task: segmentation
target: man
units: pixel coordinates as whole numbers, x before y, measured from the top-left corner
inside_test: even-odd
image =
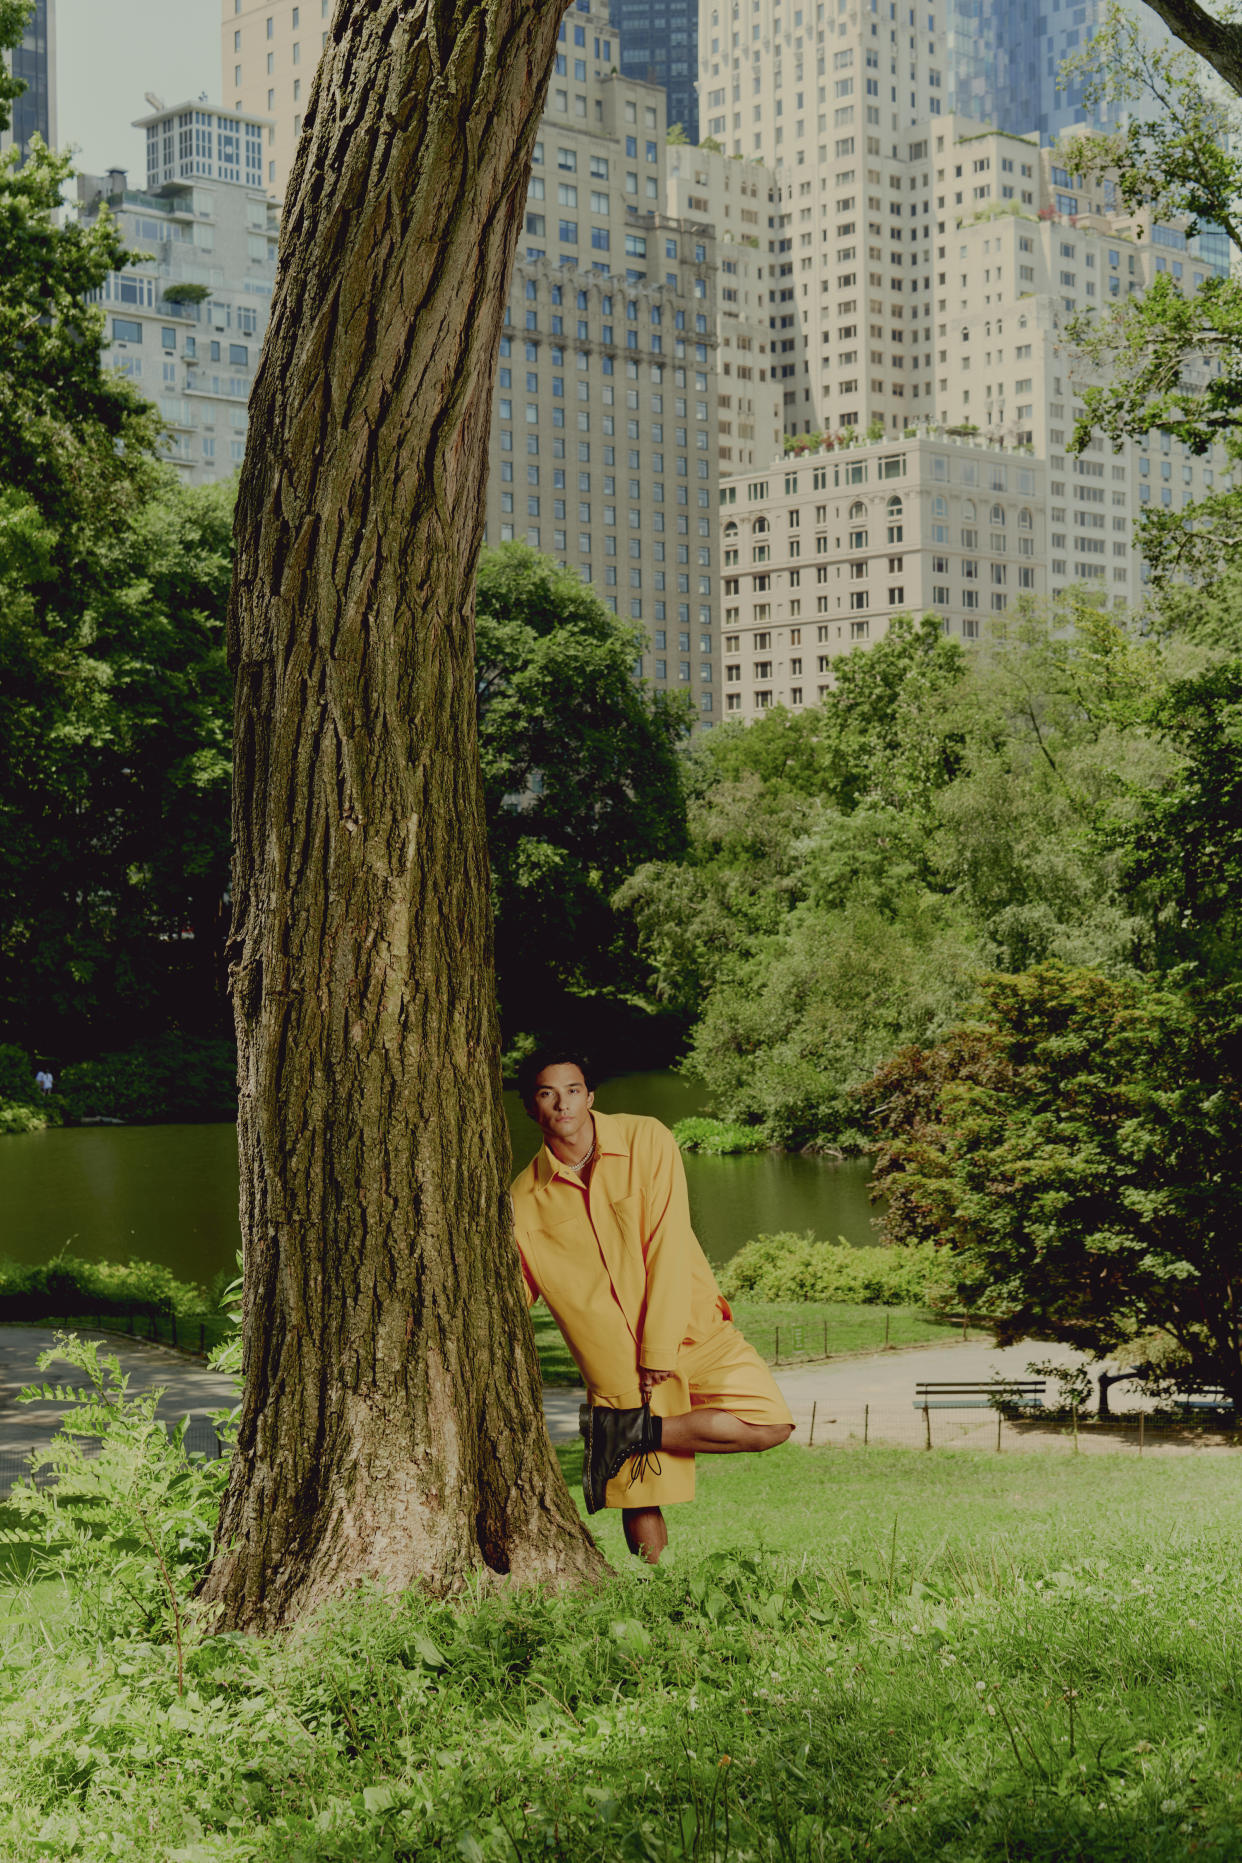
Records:
[[[583,1486],[589,1514],[604,1506],[620,1507],[627,1546],[654,1565],[669,1538],[660,1506],[694,1498],[694,1455],[762,1452],[788,1439],[794,1423],[767,1367],[737,1329],[691,1226],[684,1167],[669,1129],[649,1117],[595,1113],[590,1064],[582,1054],[557,1047],[536,1052],[518,1070],[522,1103],[544,1133],[544,1147],[512,1186],[515,1226],[529,1300],[545,1299],[580,1369],[590,1397],[579,1418],[585,1440]]]

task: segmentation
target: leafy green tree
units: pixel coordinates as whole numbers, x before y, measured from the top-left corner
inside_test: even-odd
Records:
[[[937,1240],[956,1251],[965,1286],[985,1291],[999,1317],[1000,1340],[1051,1339],[1100,1355],[1126,1352],[1158,1330],[1175,1341],[1187,1378],[1222,1387],[1242,1406],[1242,1255],[1232,1192],[1242,1131],[1242,998],[1236,986],[1205,997],[1146,979],[1109,977],[1097,971],[1045,966],[1023,975],[990,977],[983,986],[983,1014],[936,1053],[911,1048],[880,1070],[862,1096],[881,1140],[876,1187],[892,1194],[887,1224],[891,1240]]]
[[[764,941],[731,974],[728,985],[711,990],[689,1046],[686,1066],[710,1088],[714,1109],[727,1119],[762,1125],[773,1141],[786,1147],[861,1150],[867,1137],[854,1090],[900,1041],[932,1039],[952,1025],[973,993],[980,960],[969,930],[951,904],[913,886],[886,909],[856,897],[834,913],[801,906],[791,913],[779,939]]]
[[[1158,962],[1164,967],[1187,962],[1197,964],[1202,974],[1227,983],[1237,975],[1242,945],[1242,660],[1220,661],[1194,677],[1174,681],[1153,706],[1153,721],[1176,753],[1176,764],[1161,783],[1142,794],[1133,817],[1112,836],[1122,855],[1124,881],[1144,894],[1154,919]]]
[[[231,687],[224,656],[224,614],[230,575],[231,484],[188,491],[159,470],[145,500],[92,540],[92,576],[54,609],[44,601],[40,582],[58,539],[28,501],[0,494],[0,722],[8,748],[0,773],[0,1020],[27,1043],[68,1056],[128,1041],[171,1024],[204,1032],[220,1024],[223,1008],[218,976],[228,869],[228,788]]]
[[[479,735],[496,919],[496,954],[502,1012],[511,1035],[567,1014],[576,999],[599,993],[616,996],[638,988],[642,976],[626,953],[610,900],[624,879],[645,861],[678,859],[685,848],[685,808],[678,754],[690,717],[684,705],[635,681],[634,664],[643,647],[640,631],[616,619],[588,584],[525,545],[509,544],[482,553],[478,578],[477,665]]]
[[[57,544],[48,567],[74,578],[89,570],[90,542],[104,516],[114,521],[119,507],[141,498],[146,482],[142,466],[151,454],[159,424],[154,410],[123,377],[99,367],[105,332],[104,312],[87,301],[113,269],[120,269],[129,258],[113,218],[103,213],[88,228],[63,218],[62,190],[73,169],[69,157],[48,150],[37,137],[24,157],[15,147],[0,157],[0,485],[26,498],[53,529]],[[18,45],[31,10],[30,0],[0,0],[0,49]],[[11,100],[21,90],[6,70],[0,96],[0,129],[11,124]]]
[[[0,772],[0,1012],[15,1034],[50,1047],[69,1029],[83,1030],[109,989],[126,982],[128,961],[115,965],[118,884],[117,852],[124,831],[113,787],[101,780],[104,745],[117,739],[118,698],[108,642],[118,553],[133,552],[136,530],[166,471],[154,457],[160,426],[154,410],[121,376],[101,368],[105,315],[88,300],[128,256],[107,214],[88,228],[62,222],[61,195],[71,164],[35,139],[24,160],[15,149],[0,157],[0,719],[7,745]],[[18,42],[30,10],[23,0],[0,0],[0,46]],[[0,87],[0,127],[8,124],[15,87],[7,72]],[[119,1007],[132,992],[120,987]]]
[[[967,663],[936,622],[901,619],[874,649],[852,653],[838,665],[835,687],[822,706],[797,715],[775,710],[751,727],[719,729],[692,750],[688,768],[690,849],[686,861],[643,866],[621,890],[617,903],[632,915],[658,998],[696,1022],[688,1058],[727,1117],[761,1122],[784,1143],[859,1143],[858,1120],[849,1092],[895,1040],[943,1025],[960,1010],[981,957],[964,916],[928,891],[925,824],[937,788],[950,780],[958,762],[956,711]]]
[[[1017,970],[1045,960],[1128,967],[1151,959],[1151,922],[1144,897],[1120,882],[1120,859],[1103,830],[1132,818],[1135,792],[1163,777],[1173,760],[1151,725],[1150,708],[1169,678],[1163,654],[1112,613],[1080,600],[1050,616],[1031,611],[998,630],[976,662],[954,720],[957,770],[935,793],[929,815],[928,883],[952,893],[966,909],[996,967]]]
[[[1122,206],[1145,224],[1171,219],[1192,237],[1201,232],[1223,232],[1237,261],[1242,252],[1242,112],[1188,52],[1149,43],[1132,17],[1113,3],[1102,29],[1073,64],[1089,97],[1129,116],[1123,127],[1109,134],[1076,134],[1062,142],[1062,158],[1074,171],[1116,188]],[[1148,287],[1074,320],[1069,331],[1094,379],[1083,388],[1083,408],[1071,447],[1079,452],[1096,431],[1116,442],[1154,432],[1168,434],[1200,455],[1219,444],[1232,461],[1242,460],[1238,418],[1242,395],[1242,285],[1233,269],[1190,292],[1170,272],[1158,272]],[[1189,572],[1201,580],[1228,562],[1242,535],[1242,490],[1226,475],[1190,512],[1149,508],[1140,521],[1140,547],[1159,578]],[[1216,24],[1200,11],[1173,2],[1170,12],[1194,12],[1211,27]]]

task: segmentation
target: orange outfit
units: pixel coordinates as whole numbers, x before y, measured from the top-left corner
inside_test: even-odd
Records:
[[[767,1367],[732,1325],[730,1312],[692,1228],[683,1163],[672,1133],[659,1122],[644,1116],[594,1113],[595,1155],[588,1188],[545,1147],[512,1184],[515,1226],[529,1302],[544,1298],[582,1373],[592,1403],[627,1409],[640,1405],[638,1367],[673,1371],[651,1394],[654,1414],[672,1417],[709,1402],[753,1423],[792,1421]],[[694,1498],[694,1457],[660,1451],[661,1472],[631,1486],[628,1467],[608,1485],[607,1505],[645,1508]]]

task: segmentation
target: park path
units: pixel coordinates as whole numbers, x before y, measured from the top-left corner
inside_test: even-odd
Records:
[[[0,1490],[25,1470],[24,1459],[32,1449],[45,1449],[68,1406],[42,1400],[20,1405],[18,1395],[25,1386],[36,1383],[80,1383],[80,1374],[66,1363],[54,1363],[42,1374],[37,1367],[38,1354],[54,1344],[54,1329],[33,1326],[0,1326]],[[188,1414],[192,1421],[186,1437],[191,1448],[209,1451],[214,1439],[208,1412],[237,1402],[236,1381],[165,1347],[84,1328],[81,1337],[103,1340],[130,1376],[130,1391],[139,1392],[165,1386],[158,1413],[168,1422]]]
[[[1065,1348],[1028,1342],[1005,1349],[985,1340],[906,1349],[841,1360],[781,1367],[776,1378],[795,1418],[795,1441],[837,1445],[860,1440],[925,1447],[928,1420],[913,1404],[917,1381],[988,1381],[994,1376],[1024,1377],[1030,1360],[1074,1361],[1080,1356]],[[124,1337],[88,1332],[83,1336],[104,1338],[130,1376],[132,1391],[164,1386],[158,1413],[168,1422],[190,1415],[189,1446],[207,1451],[213,1439],[207,1413],[236,1402],[236,1382],[166,1347]],[[21,1406],[16,1397],[25,1384],[70,1378],[68,1365],[38,1373],[35,1359],[55,1339],[51,1328],[0,1326],[0,1490],[24,1471],[24,1457],[33,1449],[47,1446],[65,1406],[43,1401]],[[934,1447],[997,1448],[997,1419],[990,1410],[930,1412],[931,1435]],[[552,1442],[563,1443],[576,1437],[579,1405],[586,1399],[581,1387],[551,1386],[544,1390],[544,1412]],[[1006,1450],[1073,1448],[1071,1432],[1006,1422],[1000,1433]],[[1079,1445],[1084,1452],[1139,1448],[1133,1425],[1127,1432],[1083,1432]],[[1159,1440],[1152,1432],[1144,1445],[1147,1453],[1210,1452],[1223,1446],[1217,1441]],[[1113,1399],[1132,1411],[1139,1409],[1138,1395],[1123,1387]]]

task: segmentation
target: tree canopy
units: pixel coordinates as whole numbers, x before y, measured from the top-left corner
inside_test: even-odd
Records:
[[[1162,1367],[1184,1381],[1222,1387],[1242,1407],[1242,1262],[1232,1190],[1242,1132],[1242,998],[1236,984],[1207,996],[1149,979],[1108,977],[1097,971],[1043,965],[1021,976],[993,976],[982,985],[982,1016],[931,1051],[908,1047],[879,1070],[864,1094],[880,1136],[876,1188],[891,1193],[886,1229],[893,1240],[934,1240],[954,1251],[965,1295],[994,1313],[1001,1343],[1028,1337],[1055,1340],[1100,1356],[1151,1357],[1151,1336],[1161,1332],[1173,1340],[1177,1356]]]
[[[522,544],[507,544],[483,553],[479,568],[476,655],[480,744],[495,911],[498,983],[505,1026],[513,1034],[562,1018],[575,998],[637,990],[644,981],[620,935],[611,900],[621,882],[645,861],[680,858],[685,846],[685,807],[677,748],[688,732],[687,705],[636,682],[633,669],[644,644],[639,630],[613,616],[589,584]]]

